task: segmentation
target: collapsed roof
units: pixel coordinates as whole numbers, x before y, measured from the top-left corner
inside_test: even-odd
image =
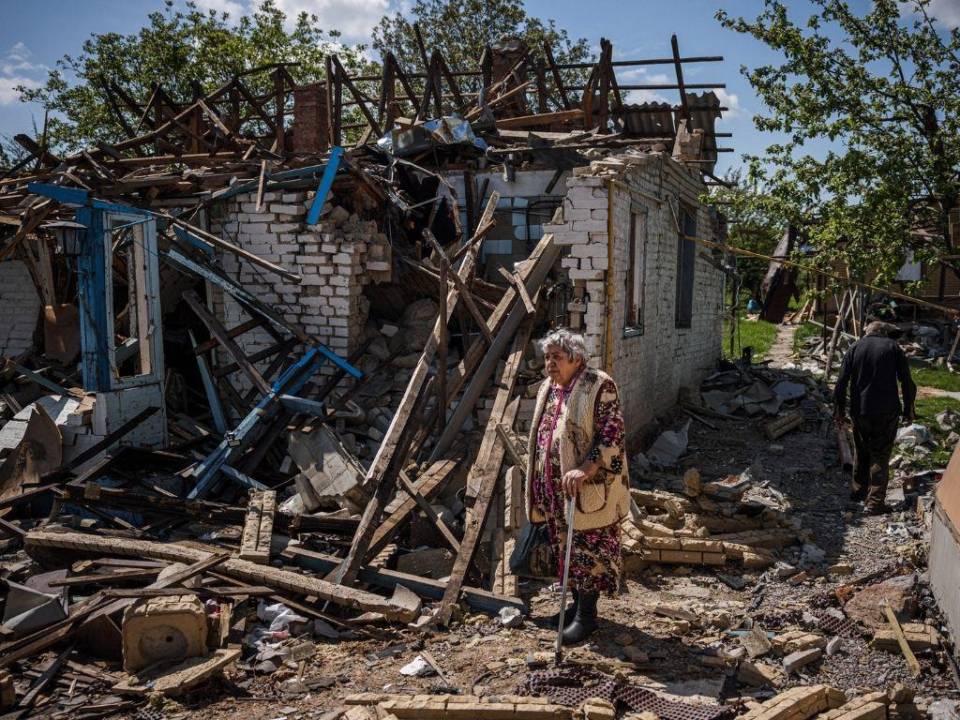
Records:
[[[298,86],[284,64],[270,65],[241,74],[203,97],[179,103],[159,85],[141,102],[112,82],[109,107],[129,137],[113,144],[99,143],[69,157],[60,157],[22,134],[15,137],[28,154],[0,178],[0,236],[7,236],[0,250],[0,260],[10,257],[24,238],[45,222],[70,214],[56,203],[30,194],[29,183],[37,181],[85,190],[103,199],[117,199],[139,208],[173,208],[176,216],[240,193],[294,187],[315,187],[334,147],[345,147],[342,166],[354,179],[405,211],[415,202],[399,178],[403,168],[434,171],[452,168],[503,166],[507,172],[531,165],[570,169],[602,154],[628,147],[644,150],[673,148],[675,157],[711,175],[719,152],[731,150],[718,147],[714,125],[724,109],[714,91],[723,84],[684,82],[684,65],[722,60],[716,56],[680,56],[676,36],[672,37],[673,57],[614,61],[612,43],[601,39],[601,54],[595,63],[556,64],[549,46],[534,50],[515,38],[487,48],[475,69],[450,70],[440,50],[424,55],[422,69],[403,68],[391,52],[383,58],[381,75],[350,75],[335,54],[327,58],[325,80]],[[672,65],[676,83],[620,84],[617,69]],[[632,93],[652,94],[677,91],[679,102],[628,102]]]

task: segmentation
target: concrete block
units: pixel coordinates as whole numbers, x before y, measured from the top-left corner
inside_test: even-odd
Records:
[[[819,648],[811,648],[806,650],[801,650],[790,654],[783,658],[783,669],[789,674],[794,672],[809,664],[813,663],[821,659],[823,654],[823,650]]]
[[[122,620],[123,658],[124,671],[135,672],[148,666],[163,662],[178,662],[188,658],[206,655],[207,623],[202,601],[192,595],[151,598],[141,601],[127,608]]]
[[[772,640],[773,647],[780,653],[784,655],[788,655],[796,652],[813,648],[825,649],[828,640],[824,636],[799,630],[791,630],[776,636]]]
[[[302,472],[294,480],[308,513],[322,507],[346,507],[352,511],[362,510],[369,496],[361,490],[364,473],[357,461],[345,448],[334,431],[324,425],[308,426],[290,435],[289,442],[289,454]]]

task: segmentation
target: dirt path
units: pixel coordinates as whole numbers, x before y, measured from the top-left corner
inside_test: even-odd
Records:
[[[776,339],[770,349],[765,356],[765,359],[770,361],[771,367],[781,367],[786,364],[793,361],[794,345],[794,336],[799,326],[795,325],[782,324],[778,326]]]

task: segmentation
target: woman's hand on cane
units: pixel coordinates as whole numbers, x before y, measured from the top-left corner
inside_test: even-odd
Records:
[[[572,469],[565,473],[562,479],[562,486],[564,493],[567,498],[572,498],[576,496],[583,484],[591,479],[596,473],[598,469],[597,465],[593,463],[588,463],[581,467]]]

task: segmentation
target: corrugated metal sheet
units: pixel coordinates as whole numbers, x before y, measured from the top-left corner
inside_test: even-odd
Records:
[[[675,137],[678,123],[682,116],[681,111],[668,103],[650,103],[624,105],[622,117],[625,134],[632,137],[645,138]],[[703,163],[703,172],[713,173],[717,157],[717,139],[713,136],[716,120],[721,117],[721,103],[713,91],[701,94],[686,93],[687,102],[690,109],[690,129],[702,129],[705,133],[702,158],[710,162]]]
[[[634,137],[657,137],[674,136],[676,131],[673,107],[667,103],[645,103],[641,104],[624,105],[623,121],[625,134]]]
[[[721,117],[721,103],[715,93],[711,91],[699,95],[692,93],[687,93],[687,99],[688,105],[691,109],[691,129],[702,129],[705,134],[702,158],[711,162],[703,164],[703,172],[713,173],[718,154],[717,150],[717,139],[712,135],[715,131],[715,121]]]

